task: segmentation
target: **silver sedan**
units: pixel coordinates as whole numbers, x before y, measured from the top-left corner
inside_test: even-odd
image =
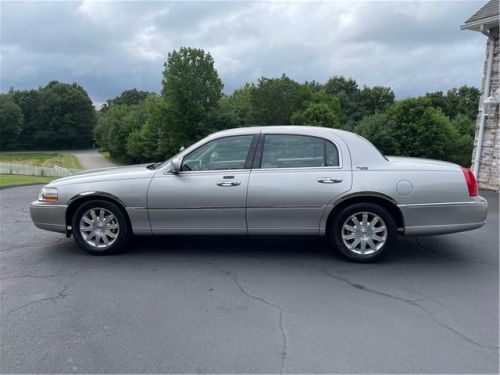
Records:
[[[29,205],[32,219],[39,228],[73,235],[79,247],[93,254],[117,253],[126,246],[131,235],[216,234],[249,235],[307,235],[328,236],[333,246],[350,260],[361,262],[376,261],[393,247],[398,235],[415,236],[443,234],[476,229],[486,224],[487,201],[478,195],[476,180],[470,170],[448,162],[404,157],[385,157],[367,140],[353,133],[326,128],[299,126],[270,126],[232,129],[213,134],[182,151],[173,158],[162,163],[93,170],[54,181],[43,187],[38,200]]]

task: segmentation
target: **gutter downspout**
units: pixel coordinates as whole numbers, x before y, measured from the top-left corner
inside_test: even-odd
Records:
[[[491,75],[494,50],[494,40],[490,34],[485,32],[482,24],[481,29],[482,33],[488,36],[488,56],[486,72],[485,85],[483,95],[483,103],[482,107],[477,140],[476,147],[476,151],[474,161],[474,165],[473,172],[476,178],[478,178],[480,160],[484,135],[485,122],[487,117],[484,110],[484,99],[488,97],[490,93]]]

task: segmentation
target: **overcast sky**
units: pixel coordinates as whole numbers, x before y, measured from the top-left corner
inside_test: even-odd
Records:
[[[247,82],[256,82],[261,76],[276,77],[283,73],[300,82],[314,80],[323,82],[333,75],[351,76],[361,84],[391,86],[399,98],[468,84],[479,87],[481,80],[486,38],[480,33],[460,30],[459,26],[487,1],[404,1],[382,2],[376,1],[282,2],[235,2],[91,1],[8,2],[1,0],[1,90],[35,88],[54,80],[79,83],[86,89],[95,103],[99,104],[127,89],[134,88],[160,92],[162,66],[168,52],[182,46],[199,47],[212,54],[217,69],[225,85],[224,90],[227,94]]]

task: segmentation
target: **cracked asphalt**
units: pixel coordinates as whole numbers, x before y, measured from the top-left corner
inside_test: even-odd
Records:
[[[320,239],[302,238],[180,237],[136,238],[127,252],[119,256],[95,257],[81,252],[70,238],[34,228],[30,220],[27,205],[37,197],[38,186],[1,190],[0,273],[0,371],[7,373],[341,373],[499,373],[499,234],[498,193],[483,192],[490,205],[488,225],[476,231],[436,237],[399,239],[398,248],[382,263],[365,265],[349,263],[328,251],[328,246]]]

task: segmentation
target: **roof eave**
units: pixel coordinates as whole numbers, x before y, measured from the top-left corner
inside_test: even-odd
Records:
[[[484,28],[489,30],[499,26],[499,15],[495,15],[490,17],[485,18],[461,25],[460,27],[462,30],[481,31],[481,25],[484,25]]]

